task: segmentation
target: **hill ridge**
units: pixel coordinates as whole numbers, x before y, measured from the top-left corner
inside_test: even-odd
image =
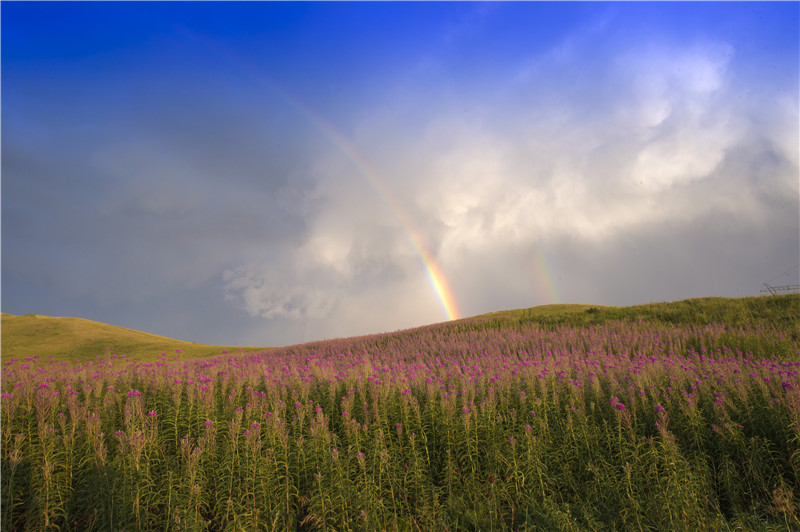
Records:
[[[180,358],[192,358],[217,354],[223,351],[240,350],[252,351],[270,349],[267,347],[219,346],[174,339],[168,337],[134,329],[76,317],[35,314],[16,315],[1,313],[2,329],[0,333],[0,356],[4,361],[11,358],[36,355],[53,357],[60,360],[83,360],[105,355],[107,350],[115,354],[122,354],[142,360],[155,359],[163,353]]]
[[[492,312],[464,318],[393,331],[387,331],[350,337],[360,338],[403,333],[431,327],[457,327],[478,326],[498,328],[535,322],[546,327],[569,326],[578,327],[596,324],[611,320],[648,320],[673,324],[722,322],[732,325],[739,325],[777,321],[793,321],[800,324],[800,293],[772,296],[756,296],[740,298],[704,297],[619,307],[603,305],[563,303]],[[123,354],[142,360],[154,359],[165,352],[180,358],[196,358],[218,354],[224,350],[261,351],[272,349],[268,347],[218,346],[179,340],[138,330],[75,317],[56,317],[37,314],[17,315],[2,313],[2,332],[0,342],[2,360],[29,355],[52,356],[61,360],[92,359],[105,353],[107,346],[114,354]],[[320,339],[295,345],[313,344],[325,339]]]

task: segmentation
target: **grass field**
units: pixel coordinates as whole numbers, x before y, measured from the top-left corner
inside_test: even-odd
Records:
[[[223,350],[234,352],[239,350],[250,351],[264,349],[264,347],[213,346],[177,340],[143,332],[78,318],[66,317],[54,317],[32,314],[19,316],[3,313],[1,337],[2,347],[2,360],[37,355],[41,357],[52,357],[56,360],[74,362],[93,359],[97,356],[105,357],[110,354],[124,354],[131,358],[139,360],[156,360],[163,352],[180,359],[219,354]]]
[[[116,355],[75,363],[42,356],[4,359],[2,378],[2,530],[800,530],[800,297],[790,296],[738,299],[705,299],[625,308],[557,305],[497,313],[405,331],[303,344],[258,352],[174,360],[162,355],[146,362]]]

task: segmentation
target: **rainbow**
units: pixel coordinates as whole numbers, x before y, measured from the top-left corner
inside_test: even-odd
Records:
[[[347,157],[391,210],[393,214],[399,221],[424,268],[431,286],[437,297],[445,314],[449,320],[459,319],[461,316],[451,289],[444,274],[411,221],[389,190],[378,172],[363,158],[355,147],[328,122],[283,90],[262,73],[258,67],[233,52],[225,46],[196,33],[184,31],[186,38],[193,40],[230,64],[235,64],[244,72],[249,74],[258,84],[265,86],[273,93],[277,95],[303,116],[342,153]]]
[[[543,295],[547,304],[557,303],[560,302],[560,298],[557,286],[545,259],[540,247],[536,246],[531,249],[532,253],[530,258],[531,268],[533,275],[533,280],[539,294]]]
[[[430,252],[409,218],[389,191],[379,173],[367,162],[350,142],[325,120],[292,97],[274,86],[273,89],[305,117],[342,153],[347,157],[390,209],[402,226],[407,237],[417,254],[426,272],[430,284],[438,298],[442,308],[449,320],[459,319],[461,316],[451,289],[443,272]]]

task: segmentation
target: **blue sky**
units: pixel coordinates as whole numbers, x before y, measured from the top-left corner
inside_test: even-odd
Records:
[[[560,302],[624,305],[696,297],[757,295],[762,283],[795,284],[800,276],[800,196],[798,178],[799,7],[797,3],[645,3],[95,2],[2,2],[2,310],[9,313],[78,316],[202,343],[273,345],[399,329],[449,319],[447,299],[460,316]]]

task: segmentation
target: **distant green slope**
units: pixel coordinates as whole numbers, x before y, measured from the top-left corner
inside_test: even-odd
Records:
[[[601,306],[578,304],[559,304],[491,313],[468,318],[464,321],[475,323],[484,323],[489,326],[534,322],[544,325],[559,325],[582,326],[612,320],[630,321],[643,320],[675,324],[697,324],[720,323],[735,325],[776,322],[793,322],[800,327],[800,294],[786,294],[786,295],[737,298],[710,297],[623,307]]]
[[[240,350],[251,351],[266,349],[262,347],[214,346],[177,340],[139,331],[79,318],[65,317],[54,317],[31,314],[20,316],[2,313],[2,326],[0,337],[0,351],[4,361],[11,358],[38,355],[42,357],[52,356],[59,360],[87,360],[108,354],[123,354],[138,360],[153,360],[165,352],[169,357],[190,358],[220,354],[224,349],[232,352]]]

